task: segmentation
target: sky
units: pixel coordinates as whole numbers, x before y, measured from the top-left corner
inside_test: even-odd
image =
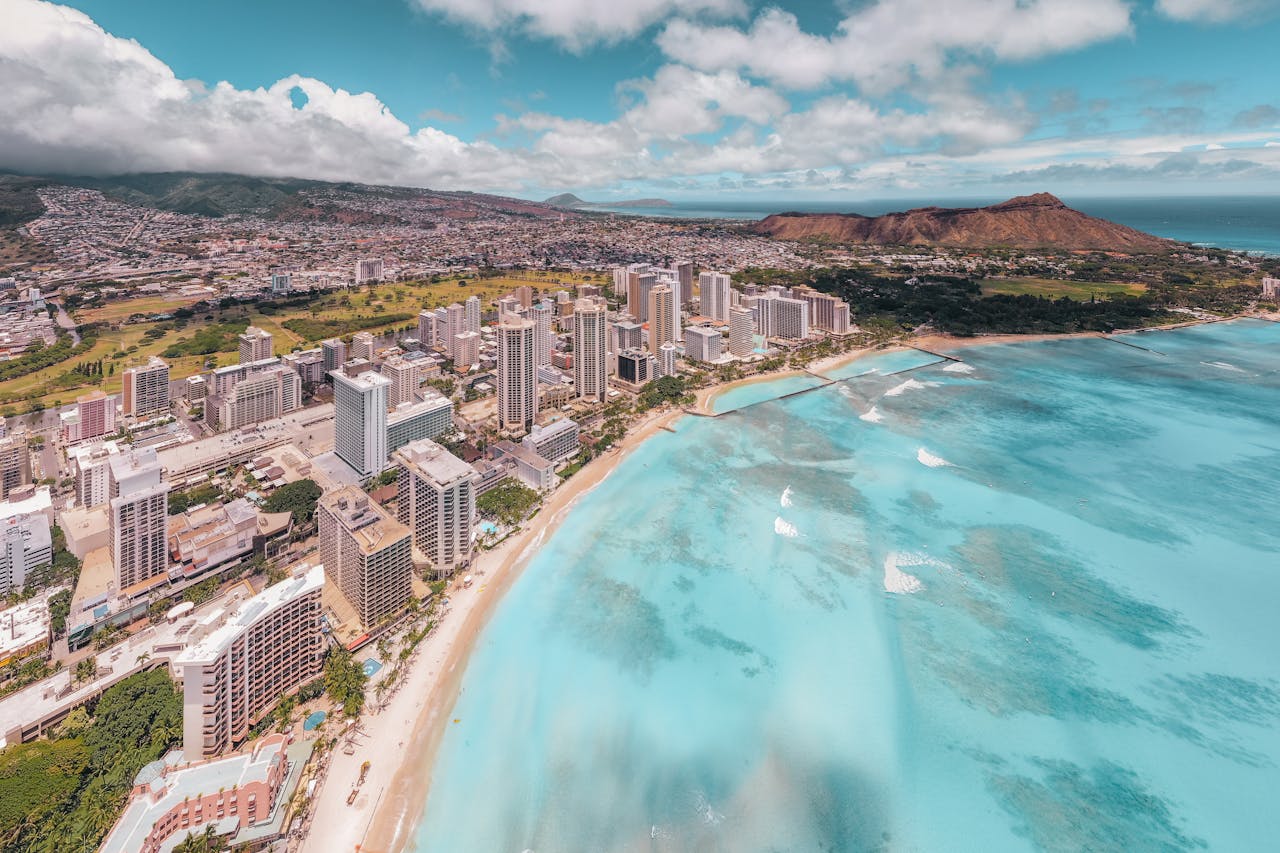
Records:
[[[30,173],[87,174],[191,170],[496,192],[536,199],[568,190],[592,201],[657,196],[672,199],[996,197],[1040,190],[1076,196],[1280,193],[1280,91],[1273,58],[1280,36],[1280,0],[635,0],[69,0],[0,0],[0,169]]]

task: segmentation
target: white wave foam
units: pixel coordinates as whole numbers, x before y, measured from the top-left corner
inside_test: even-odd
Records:
[[[917,454],[917,460],[922,464],[932,468],[948,466],[953,464],[942,458],[931,453],[923,447],[919,447]]]
[[[913,379],[907,379],[907,380],[885,392],[884,397],[894,397],[899,396],[909,390],[916,390],[934,387],[937,387],[938,383]]]
[[[789,484],[780,495],[780,505],[785,508],[792,506],[792,490]]]
[[[942,368],[943,372],[965,374],[971,374],[976,370],[970,365],[963,362],[953,362]]]
[[[1212,362],[1205,362],[1203,361],[1199,363],[1208,366],[1212,366],[1224,370],[1241,373],[1245,373],[1248,372],[1239,367],[1229,363],[1216,361]]]
[[[901,571],[899,567],[900,554],[894,552],[885,557],[883,566],[884,570],[884,577],[883,582],[885,591],[894,594],[914,594],[924,587],[919,579],[913,575]]]
[[[856,399],[857,395],[846,385],[841,384],[837,386],[840,393],[847,398],[852,399]]]
[[[796,527],[783,519],[781,516],[776,516],[774,524],[774,529],[776,534],[790,538],[794,538],[798,535],[798,531]]]
[[[865,421],[873,423],[878,423],[883,421],[883,415],[878,411],[877,407],[873,405],[867,412],[859,416],[859,419]]]

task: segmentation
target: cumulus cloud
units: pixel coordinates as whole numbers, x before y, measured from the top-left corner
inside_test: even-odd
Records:
[[[732,26],[712,25],[681,19],[666,25],[657,42],[670,58],[704,70],[734,69],[796,89],[816,88],[832,82],[851,81],[870,92],[884,92],[908,83],[912,78],[937,79],[957,55],[1019,61],[1075,49],[1131,32],[1130,7],[1122,0],[952,0],[943,4],[930,0],[878,0],[847,15],[829,37],[802,32],[795,14],[774,7],[762,11],[745,31]]]
[[[429,12],[440,13],[450,19],[490,31],[516,29],[557,41],[572,50],[578,51],[598,43],[615,42],[635,35],[652,25],[675,14],[691,15],[706,14],[721,17],[745,14],[744,0],[412,0],[417,6]]]
[[[1242,111],[1236,115],[1233,124],[1238,127],[1251,128],[1272,127],[1280,125],[1280,108],[1269,104],[1259,104],[1247,110]]]
[[[1166,17],[1176,20],[1207,23],[1222,23],[1275,11],[1280,4],[1277,0],[1156,0],[1155,9]]]

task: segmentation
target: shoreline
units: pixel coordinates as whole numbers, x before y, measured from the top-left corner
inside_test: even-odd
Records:
[[[605,480],[622,460],[660,430],[688,414],[715,415],[714,400],[727,391],[747,385],[838,369],[870,355],[913,349],[947,351],[977,346],[1107,337],[1102,331],[1073,333],[958,337],[942,334],[915,336],[903,341],[858,348],[818,360],[808,366],[752,376],[697,390],[695,404],[689,409],[663,410],[646,416],[610,452],[593,460],[554,493],[526,528],[477,558],[469,572],[477,579],[470,589],[457,583],[448,590],[449,608],[437,617],[437,626],[416,652],[401,686],[383,708],[362,718],[360,728],[368,733],[351,756],[335,749],[322,786],[311,805],[311,826],[301,845],[302,850],[345,850],[360,853],[397,853],[407,849],[430,790],[436,754],[447,728],[442,721],[456,704],[467,663],[478,638],[499,603],[549,536],[553,535],[576,502]],[[349,807],[345,797],[365,758],[373,762],[357,800]],[[1188,327],[1221,320],[1196,320],[1132,332]]]
[[[577,501],[605,480],[625,457],[685,412],[663,410],[645,418],[614,448],[591,462],[552,494],[527,528],[503,541],[496,549],[480,554],[469,569],[475,580],[471,589],[456,583],[447,592],[449,609],[439,615],[433,633],[422,641],[400,688],[382,709],[362,717],[360,727],[366,734],[351,756],[335,749],[323,784],[312,804],[311,825],[300,850],[393,851],[406,850],[429,793],[434,759],[447,727],[441,723],[456,703],[468,659],[492,613],[548,536],[552,535]],[[347,805],[346,796],[366,759],[372,763],[355,803]]]

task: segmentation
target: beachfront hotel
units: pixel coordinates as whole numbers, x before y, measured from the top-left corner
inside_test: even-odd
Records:
[[[607,305],[602,298],[583,298],[576,301],[574,312],[573,369],[576,395],[580,399],[603,402],[607,399],[608,353]]]
[[[675,341],[678,336],[678,308],[675,308],[675,295],[671,288],[664,285],[659,285],[650,290],[648,302],[648,321],[649,327],[648,348],[656,357],[663,345]]]
[[[729,275],[717,272],[703,272],[699,274],[700,310],[701,315],[718,322],[727,322],[729,319],[731,280]]]
[[[754,313],[748,308],[735,306],[729,309],[729,353],[738,358],[745,358],[753,353],[755,346],[754,340],[755,326]]]
[[[415,555],[429,562],[436,578],[443,578],[470,562],[472,534],[476,516],[475,501],[479,475],[473,467],[429,439],[407,444],[394,453],[392,460],[399,468],[397,520],[411,530]]]
[[[183,755],[189,761],[220,754],[247,739],[250,731],[282,698],[322,674],[325,645],[321,622],[321,594],[325,577],[324,567],[316,566],[269,587],[243,603],[224,623],[186,649],[174,660],[173,668],[183,682]]]
[[[123,373],[122,412],[125,417],[138,418],[169,412],[169,366],[162,359],[153,356],[146,365],[127,368]]]
[[[688,360],[706,363],[718,361],[722,355],[722,335],[718,329],[703,327],[693,327],[685,330],[684,336],[685,348],[685,355]]]
[[[538,413],[537,370],[535,351],[536,322],[507,314],[497,328],[498,357],[497,361],[498,407],[499,429],[522,433],[527,432],[534,422]]]
[[[318,503],[319,549],[326,577],[354,610],[359,623],[367,630],[402,610],[411,595],[411,561],[412,535],[409,528],[391,517],[359,488],[348,486],[326,495]]]
[[[390,379],[368,370],[353,377],[340,370],[330,372],[334,390],[334,452],[361,477],[375,476],[385,469],[387,457],[387,414]]]
[[[108,538],[117,592],[125,593],[132,587],[166,575],[168,566],[167,541],[167,500],[171,485],[162,479],[162,469],[155,450],[150,447],[135,447],[128,452],[108,456],[109,495],[108,508]]]

